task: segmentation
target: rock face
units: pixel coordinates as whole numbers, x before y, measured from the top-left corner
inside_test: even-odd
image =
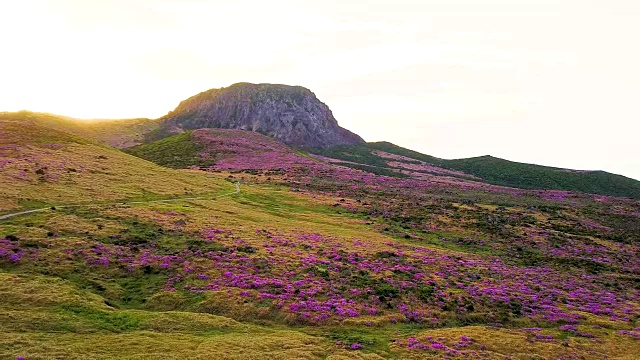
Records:
[[[357,135],[339,126],[328,106],[317,99],[314,93],[304,87],[270,84],[237,83],[226,88],[208,90],[181,102],[177,108],[161,119],[161,127],[171,133],[200,128],[222,128],[247,130],[257,132],[274,138],[288,145],[324,148],[339,145],[361,144],[365,141]]]

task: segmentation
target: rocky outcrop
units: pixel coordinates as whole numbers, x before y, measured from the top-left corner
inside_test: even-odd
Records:
[[[357,135],[339,126],[329,107],[316,98],[315,94],[304,87],[270,84],[237,83],[226,88],[208,90],[181,102],[177,108],[161,119],[161,127],[171,134],[191,129],[208,128],[222,128],[247,130],[257,132],[274,138],[288,145],[324,148],[339,145],[361,144],[365,141]]]

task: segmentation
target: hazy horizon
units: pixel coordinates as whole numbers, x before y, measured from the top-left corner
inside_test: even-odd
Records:
[[[208,89],[228,86],[236,82],[277,83],[307,87],[331,108],[340,125],[371,141],[387,141],[440,158],[459,158],[490,155],[514,161],[581,170],[603,170],[640,180],[638,141],[640,109],[634,104],[640,93],[640,51],[632,45],[640,29],[640,5],[632,1],[564,1],[502,0],[409,1],[391,4],[379,1],[329,1],[307,5],[294,1],[259,2],[255,1],[158,0],[121,0],[93,2],[69,0],[26,0],[0,4],[0,11],[5,15],[0,28],[5,34],[6,55],[0,57],[0,111],[30,110],[80,118],[158,118],[174,108],[180,101]]]

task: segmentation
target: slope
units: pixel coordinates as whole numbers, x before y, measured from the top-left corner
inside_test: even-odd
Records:
[[[69,134],[29,124],[3,124],[2,133],[8,140],[7,159],[23,159],[30,150],[47,159],[83,148],[101,159],[100,166],[121,174],[119,179],[107,179],[100,172],[76,171],[83,181],[71,178],[56,182],[55,192],[85,193],[84,182],[99,181],[103,191],[93,194],[98,201],[117,186],[151,189],[201,179],[207,184],[229,178],[242,181],[242,192],[223,198],[177,202],[71,207],[0,221],[0,358],[177,358],[185,355],[193,358],[422,359],[450,357],[459,359],[550,358],[601,359],[600,351],[617,358],[638,358],[640,295],[637,289],[640,264],[637,236],[640,232],[640,201],[575,194],[554,198],[554,192],[516,190],[463,179],[468,175],[392,155],[377,153],[425,174],[434,173],[429,179],[387,177],[311,159],[265,136],[237,130],[197,130],[156,146],[159,161],[174,148],[198,141],[205,149],[183,151],[186,161],[213,160],[212,173],[172,171]],[[41,187],[24,186],[15,178],[1,184],[17,187],[16,198],[29,197],[34,189],[49,189],[48,167]],[[95,161],[89,155],[73,158],[90,169]]]
[[[311,159],[272,138],[255,132],[231,129],[197,129],[149,143],[135,146],[123,150],[126,152],[161,165],[173,168],[187,168],[191,167],[210,168],[220,170],[273,169],[287,169],[293,166],[309,166],[315,162]]]
[[[117,148],[129,147],[143,142],[144,135],[158,127],[158,121],[144,118],[134,119],[106,120],[102,119],[90,120],[83,120],[57,115],[24,111],[18,112],[0,112],[0,121],[6,120],[30,122],[36,123],[40,126],[69,133],[104,144]]]
[[[474,177],[491,184],[526,189],[550,189],[572,191],[640,199],[640,181],[602,171],[581,171],[514,162],[489,156],[485,156],[463,159],[446,160],[423,154],[386,142],[377,142],[359,146],[338,147],[322,150],[311,151],[334,158],[356,163],[385,168],[399,168],[406,167],[412,163],[419,165],[431,165],[441,168],[460,172],[451,176]],[[397,159],[391,164],[389,154],[400,156],[405,159]]]
[[[0,118],[0,197],[0,211],[5,212],[14,209],[26,209],[53,205],[112,201],[128,199],[149,199],[176,196],[186,196],[196,193],[205,193],[211,194],[231,190],[232,186],[215,178],[185,171],[174,171],[126,154],[114,149],[63,131],[44,126],[40,118],[34,119],[23,116],[13,116],[5,114]]]
[[[4,300],[0,306],[3,339],[0,343],[0,356],[79,358],[168,358],[188,355],[195,358],[372,358],[477,358],[500,359],[507,354],[520,359],[531,353],[545,359],[573,355],[596,360],[593,349],[605,349],[610,355],[632,358],[638,354],[632,325],[637,323],[638,297],[631,286],[638,271],[637,247],[598,239],[599,246],[575,236],[562,242],[541,236],[554,224],[546,212],[525,210],[518,204],[499,210],[492,200],[471,206],[460,205],[460,201],[421,195],[425,188],[398,199],[391,186],[368,194],[365,183],[356,179],[344,180],[350,195],[342,206],[330,206],[341,199],[328,192],[292,192],[284,186],[254,183],[249,173],[241,194],[219,200],[137,204],[127,207],[71,208],[0,222],[0,295]],[[505,223],[510,233],[495,239],[473,229],[475,215],[518,220]],[[423,231],[424,222],[438,225],[438,230]],[[563,216],[562,221],[572,231],[579,230]],[[574,206],[561,209],[583,216]],[[410,236],[396,236],[396,227]],[[529,234],[535,234],[536,245],[529,242]],[[602,286],[609,283],[605,297]]]

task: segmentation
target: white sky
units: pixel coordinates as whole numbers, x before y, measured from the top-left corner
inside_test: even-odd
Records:
[[[340,124],[371,141],[385,140],[438,157],[455,158],[489,154],[510,160],[581,169],[601,169],[640,179],[640,0],[419,0],[412,1],[300,0],[15,0],[0,0],[0,111],[33,110],[84,118],[158,117],[173,109],[180,101],[203,90],[243,81],[280,83],[306,86],[331,107]]]

